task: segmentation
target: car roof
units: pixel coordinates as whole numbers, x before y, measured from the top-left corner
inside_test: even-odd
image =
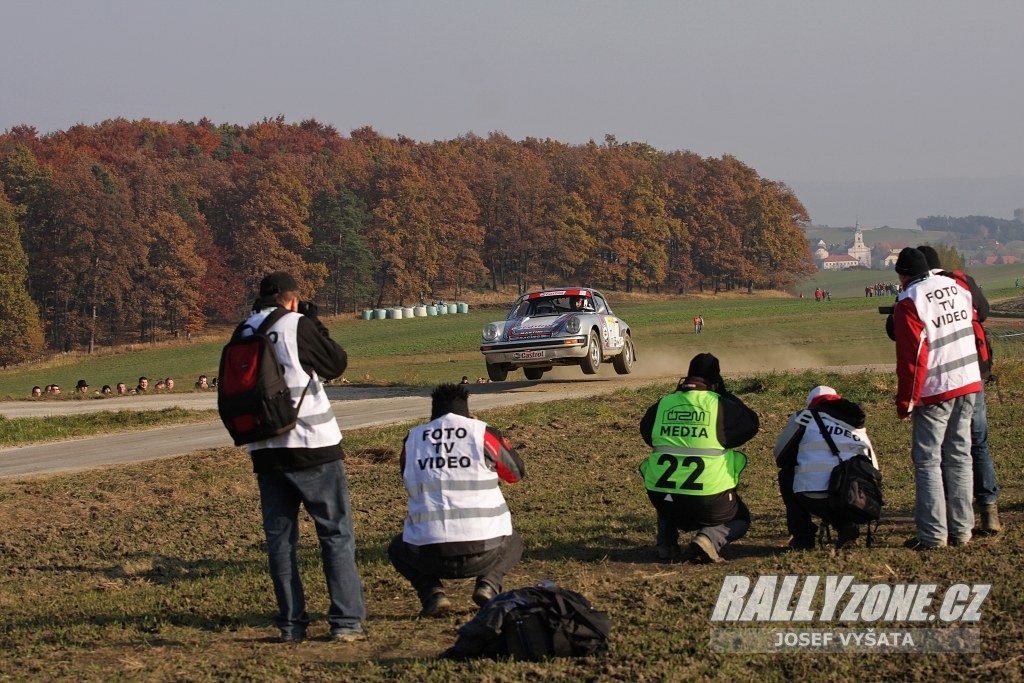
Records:
[[[578,296],[591,297],[599,292],[588,288],[564,288],[560,289],[556,289],[540,290],[524,294],[521,299],[532,299],[550,296]]]

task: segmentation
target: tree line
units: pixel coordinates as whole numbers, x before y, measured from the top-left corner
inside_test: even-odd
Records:
[[[211,322],[237,321],[266,271],[288,269],[326,312],[339,313],[367,306],[418,301],[422,297],[458,297],[468,288],[517,289],[574,283],[624,291],[684,292],[743,288],[784,288],[815,269],[803,231],[809,221],[806,210],[787,185],[766,179],[734,157],[707,158],[685,151],[661,152],[644,143],[620,143],[611,135],[599,144],[572,145],[548,139],[513,140],[500,133],[427,143],[382,136],[367,126],[345,136],[313,119],[291,124],[278,117],[247,125],[118,119],[44,135],[25,125],[0,134],[0,341],[4,362],[17,362],[38,353],[43,344],[53,349],[75,349],[198,332]]]
[[[947,216],[932,216],[918,219],[917,224],[922,230],[951,232],[965,237],[996,240],[1004,243],[1024,240],[1024,209],[1020,208],[1013,210],[1014,218],[1010,220],[984,216],[951,217]]]

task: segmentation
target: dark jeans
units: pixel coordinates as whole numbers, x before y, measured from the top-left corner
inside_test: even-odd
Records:
[[[749,510],[736,491],[726,492],[732,496],[721,495],[715,498],[715,503],[709,506],[707,501],[711,497],[673,495],[673,501],[664,500],[665,494],[648,491],[649,498],[657,511],[657,546],[668,547],[678,545],[679,530],[695,531],[708,537],[717,551],[746,534],[751,522]],[[730,519],[723,521],[722,510],[731,510]]]
[[[841,535],[849,533],[846,527],[855,525],[845,525],[841,531],[832,520],[828,499],[807,496],[803,493],[794,493],[793,488],[795,468],[784,468],[779,470],[778,477],[779,487],[786,510],[787,529],[792,537],[791,546],[799,548],[815,548],[818,526],[814,521],[814,517],[821,519],[823,523],[835,526]]]
[[[998,490],[994,468],[988,444],[989,433],[987,419],[987,410],[984,389],[976,397],[975,406],[971,424],[971,451],[974,479],[974,495],[976,502],[980,505],[989,505],[997,502]]]
[[[302,470],[257,475],[270,570],[279,611],[273,621],[283,634],[300,635],[304,633],[309,621],[296,556],[299,533],[298,513],[301,504],[315,521],[330,602],[327,618],[331,629],[360,627],[365,615],[363,588],[355,563],[355,544],[345,468],[341,459]]]
[[[394,568],[412,584],[422,602],[435,593],[443,590],[442,578],[450,579],[476,577],[477,583],[486,582],[497,592],[501,592],[504,577],[520,560],[523,549],[522,539],[514,529],[510,536],[506,536],[500,546],[478,554],[446,556],[414,552],[416,547],[405,543],[401,534],[394,537],[389,545],[388,553]]]

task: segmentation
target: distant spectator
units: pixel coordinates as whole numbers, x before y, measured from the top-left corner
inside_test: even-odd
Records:
[[[139,394],[143,394],[147,392],[149,384],[149,381],[147,377],[141,376],[138,381],[138,383],[134,391]]]
[[[174,381],[172,378],[168,378],[165,380],[165,384],[167,391],[172,391],[174,387]]]
[[[156,383],[155,388],[157,392],[161,392],[165,390],[166,388],[166,384],[165,380],[160,379],[162,380],[158,380],[157,385]]]
[[[100,392],[103,395],[110,395],[112,394],[112,390],[110,386],[108,385],[103,385]]]
[[[77,383],[72,398],[78,400],[84,399],[88,396],[89,390],[89,386],[84,379],[80,379]]]
[[[128,393],[124,382],[119,382],[116,386],[116,392],[118,396],[122,396]]]
[[[204,391],[210,389],[208,378],[205,374],[199,376],[195,384],[195,389]]]
[[[463,376],[461,380],[460,384],[468,384],[470,383],[467,376]]]
[[[40,386],[34,386],[31,391],[31,396],[34,398],[38,398],[42,397],[43,392]]]
[[[210,383],[211,388],[216,388],[218,385],[218,379],[215,375],[215,377],[213,377]]]

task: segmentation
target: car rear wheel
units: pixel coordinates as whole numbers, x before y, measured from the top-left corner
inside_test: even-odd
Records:
[[[631,373],[633,364],[635,358],[633,346],[630,338],[627,336],[624,341],[622,352],[614,358],[613,363],[614,368],[617,374],[623,375]]]
[[[581,366],[584,374],[596,374],[600,366],[602,358],[602,353],[599,336],[595,331],[591,331],[589,338],[589,343],[587,349],[587,355],[582,361]]]
[[[540,380],[545,372],[545,368],[527,367],[522,369],[527,380]]]
[[[507,379],[508,371],[504,365],[498,364],[486,364],[488,378],[492,381],[503,381]]]

